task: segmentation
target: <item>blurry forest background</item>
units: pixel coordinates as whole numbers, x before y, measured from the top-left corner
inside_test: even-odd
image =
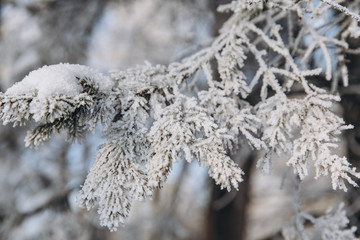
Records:
[[[199,168],[196,163],[191,164],[177,163],[164,188],[156,192],[151,201],[139,202],[133,206],[128,224],[115,233],[99,226],[98,216],[95,210],[89,212],[76,206],[75,197],[94,160],[96,148],[102,141],[100,133],[90,134],[82,144],[68,144],[60,134],[36,150],[25,148],[23,140],[29,126],[14,129],[10,126],[0,126],[0,239],[55,239],[105,239],[157,240],[204,239],[281,239],[281,227],[289,221],[294,213],[294,199],[299,195],[294,192],[300,191],[300,204],[303,210],[315,216],[323,215],[330,207],[337,207],[340,202],[345,202],[347,214],[353,226],[360,226],[360,189],[350,189],[347,193],[332,190],[328,178],[316,181],[310,176],[299,186],[291,170],[284,166],[274,166],[271,176],[263,176],[255,167],[256,153],[244,147],[231,157],[239,163],[247,175],[238,192],[221,191],[207,176],[206,169]],[[124,69],[148,61],[154,64],[167,64],[181,59],[208,45],[228,16],[216,12],[217,5],[227,1],[206,0],[120,0],[7,0],[0,2],[0,88],[2,92],[33,70],[45,65],[67,62],[88,65],[104,72],[110,69]],[[337,106],[337,110],[349,124],[353,124],[355,128],[346,132],[340,152],[347,154],[354,167],[360,168],[360,87],[359,70],[360,58],[355,55],[348,55],[351,87],[340,89],[342,100]],[[359,45],[359,41],[353,40],[350,44]],[[249,68],[249,72],[257,70]]]

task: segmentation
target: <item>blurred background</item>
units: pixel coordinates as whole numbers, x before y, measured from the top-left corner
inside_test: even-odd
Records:
[[[78,208],[75,199],[97,152],[96,147],[103,142],[100,131],[87,137],[82,144],[65,142],[63,136],[57,135],[37,150],[25,148],[23,140],[30,125],[21,127],[0,126],[0,239],[37,239],[83,239],[177,240],[246,239],[281,239],[281,227],[289,221],[294,213],[294,199],[300,194],[300,203],[303,210],[315,216],[320,216],[331,207],[337,207],[340,202],[345,202],[348,216],[353,226],[360,226],[360,195],[358,189],[350,189],[347,193],[332,190],[329,178],[315,181],[311,175],[299,187],[291,169],[285,166],[284,161],[276,161],[271,175],[265,176],[255,169],[257,154],[244,145],[231,157],[239,163],[246,174],[238,192],[221,191],[207,176],[207,170],[201,168],[195,163],[191,164],[177,163],[164,188],[155,192],[153,199],[133,204],[128,224],[114,233],[99,226],[96,210],[88,211]],[[42,66],[64,62],[88,65],[104,72],[117,69],[122,70],[148,61],[154,64],[167,64],[181,59],[209,45],[228,15],[216,13],[217,6],[224,1],[207,0],[60,0],[0,0],[0,91],[4,91],[32,71]],[[336,108],[348,122],[356,126],[354,130],[348,131],[342,142],[341,154],[349,154],[350,161],[359,168],[360,138],[359,125],[360,91],[343,91],[342,102]],[[358,57],[350,56],[350,82],[358,86]]]

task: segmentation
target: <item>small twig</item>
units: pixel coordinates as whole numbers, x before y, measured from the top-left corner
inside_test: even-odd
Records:
[[[169,207],[168,212],[169,215],[173,215],[175,210],[176,204],[179,199],[180,194],[180,190],[184,182],[184,179],[187,173],[187,170],[189,165],[188,163],[184,161],[178,178],[173,188],[172,196]]]
[[[295,215],[294,219],[295,223],[295,227],[299,235],[300,240],[307,240],[308,238],[305,233],[304,225],[303,222],[302,218],[303,218],[301,209],[300,208],[300,197],[301,185],[300,187],[301,181],[299,177],[297,177],[296,180],[295,190],[294,199],[294,207]]]
[[[320,0],[323,2],[328,4],[339,11],[351,17],[357,21],[360,22],[360,17],[359,15],[354,13],[355,12],[352,12],[347,8],[343,6],[332,0]]]
[[[349,138],[349,140],[348,144],[350,149],[352,153],[359,157],[360,157],[360,150],[359,145],[355,138],[356,136],[354,132],[351,132],[349,135],[348,140]]]
[[[298,176],[296,179],[296,184],[294,198],[294,202],[295,220],[295,227],[299,235],[300,240],[306,240],[308,239],[305,233],[305,231],[302,219],[303,218],[301,212],[302,214],[300,207],[300,193],[301,189],[300,187],[301,181]]]
[[[288,173],[289,173],[291,169],[289,166],[286,171],[284,173],[282,177],[281,183],[280,185],[280,189],[283,190],[285,185],[286,178],[288,177]]]
[[[356,55],[360,55],[360,48],[356,48],[358,49],[346,49],[345,52],[347,54]]]
[[[360,95],[360,84],[353,84],[355,85],[351,85],[351,87],[347,87],[339,89],[340,95]]]

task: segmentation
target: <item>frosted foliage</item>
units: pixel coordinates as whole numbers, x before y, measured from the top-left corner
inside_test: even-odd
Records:
[[[95,162],[86,179],[78,198],[79,203],[88,209],[94,207],[98,209],[101,224],[114,231],[125,222],[133,201],[147,199],[155,188],[163,186],[174,163],[180,160],[197,161],[201,167],[207,168],[209,176],[222,188],[237,189],[244,173],[229,155],[246,144],[263,153],[256,165],[264,174],[270,174],[274,159],[285,159],[284,164],[291,166],[295,174],[304,179],[312,169],[316,178],[329,175],[333,189],[347,190],[348,185],[357,186],[356,181],[360,176],[344,156],[337,156],[334,150],[338,147],[341,131],[353,128],[333,112],[333,103],[341,100],[337,94],[339,82],[346,87],[349,83],[345,54],[359,52],[350,48],[346,38],[359,36],[358,15],[354,14],[360,10],[357,1],[302,1],[278,0],[274,1],[240,0],[219,7],[220,11],[233,12],[231,16],[210,45],[183,59],[165,66],[147,63],[122,71],[112,71],[109,77],[85,66],[66,64],[46,66],[32,72],[21,81],[0,95],[0,116],[4,124],[22,125],[31,120],[39,124],[26,136],[26,146],[37,146],[56,132],[65,133],[69,141],[82,140],[89,131],[93,131],[101,123],[105,143],[100,146]],[[330,90],[321,87],[323,81],[332,81]],[[313,21],[326,24],[322,26],[314,26]],[[325,16],[334,16],[334,21],[328,21]],[[315,60],[314,55],[320,55],[321,61]],[[329,228],[330,234],[337,233]],[[341,11],[336,16],[333,11]],[[293,234],[288,230],[287,237]]]
[[[341,130],[352,128],[352,125],[344,125],[344,120],[331,112],[332,100],[339,100],[336,96],[321,93],[310,95],[302,99],[284,99],[276,95],[259,105],[259,116],[265,122],[263,139],[271,149],[278,153],[282,152],[289,153],[290,157],[286,163],[294,168],[294,172],[298,174],[301,180],[308,175],[308,160],[313,160],[316,173],[316,178],[330,174],[332,181],[332,185],[334,189],[338,188],[347,190],[344,180],[356,187],[356,183],[348,175],[352,175],[359,178],[360,174],[356,172],[354,168],[351,168],[345,157],[340,157],[333,153],[332,149],[337,147],[337,143],[341,140],[337,137],[341,132]]]
[[[133,96],[127,96],[126,100],[121,107],[124,109],[119,120],[111,125],[104,133],[108,136],[109,141],[101,146],[94,165],[90,171],[78,198],[78,202],[88,209],[97,206],[100,217],[100,221],[101,225],[106,226],[113,231],[126,221],[125,220],[129,213],[131,204],[135,200],[143,200],[152,194],[152,189],[148,184],[148,177],[144,165],[147,159],[149,144],[146,137],[145,124],[148,118],[144,98]]]
[[[88,209],[92,208],[98,204],[98,211],[100,215],[100,224],[107,227],[113,231],[123,224],[129,213],[131,204],[133,200],[142,200],[151,194],[151,190],[147,185],[147,176],[143,167],[139,163],[133,162],[131,157],[135,157],[135,153],[129,152],[128,143],[117,142],[115,143],[105,143],[100,149],[93,167],[89,173],[87,178],[78,197],[78,201]],[[142,144],[140,142],[134,144]]]
[[[225,131],[221,129],[217,130],[217,126],[207,115],[204,109],[198,106],[195,99],[185,98],[183,101],[179,100],[170,106],[164,109],[150,130],[149,134],[151,143],[152,152],[150,153],[151,159],[147,167],[149,178],[149,184],[152,186],[161,186],[165,180],[171,168],[172,162],[176,162],[180,159],[184,159],[188,162],[192,162],[193,159],[198,159],[200,166],[209,167],[209,174],[221,188],[227,188],[229,192],[232,184],[236,189],[242,180],[241,174],[244,174],[238,167],[225,153],[222,143],[222,139]]]
[[[224,143],[228,148],[232,149],[233,146],[237,147],[239,143],[238,139],[240,134],[246,137],[251,145],[258,149],[266,147],[263,141],[256,137],[261,120],[257,116],[251,112],[250,106],[247,106],[246,102],[240,102],[240,99],[235,96],[231,97],[227,97],[224,91],[219,89],[211,89],[208,91],[203,91],[199,92],[200,105],[207,109],[208,113],[213,117],[220,128],[227,129],[228,138],[223,138]],[[239,109],[240,105],[244,105],[243,107]]]
[[[349,228],[349,220],[346,216],[346,212],[347,211],[343,210],[344,205],[342,202],[337,209],[328,212],[324,215],[316,218],[304,212],[299,212],[298,215],[293,218],[291,222],[282,229],[282,234],[285,240],[295,240],[299,238],[309,240],[315,240],[319,239],[324,240],[354,240],[359,239],[355,235],[357,228],[353,226]],[[305,220],[306,221],[310,222],[311,226],[304,227]]]

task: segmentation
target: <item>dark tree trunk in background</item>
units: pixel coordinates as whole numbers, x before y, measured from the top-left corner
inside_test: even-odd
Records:
[[[239,240],[246,239],[246,209],[249,197],[250,179],[250,174],[254,156],[247,150],[248,146],[245,146],[245,150],[241,150],[236,154],[232,156],[233,160],[238,163],[245,173],[244,180],[243,182],[239,184],[239,190],[232,189],[230,193],[226,190],[221,190],[219,186],[212,182],[212,191],[207,214],[207,218],[204,229],[204,240]],[[228,18],[229,18],[230,14],[222,13],[218,13],[216,10],[219,5],[227,3],[232,1],[226,0],[217,1],[215,0],[209,0],[210,6],[213,12],[215,20],[213,30],[214,28],[214,35],[218,35],[219,29]],[[214,79],[219,78],[218,73],[214,73]]]
[[[360,59],[360,55],[348,55],[346,59],[348,61],[349,81],[350,86],[345,88],[339,87],[341,98],[341,103],[344,113],[344,119],[347,124],[352,124],[354,128],[346,131],[345,134],[347,142],[348,154],[348,158],[350,163],[359,170],[360,168],[360,68],[359,70]],[[350,220],[350,226],[359,226],[360,220],[360,208],[358,199],[360,198],[360,192],[358,188],[351,188],[347,200],[347,214]],[[360,46],[360,41],[357,39],[353,39],[348,41],[351,47],[355,48]],[[360,228],[358,227],[356,234],[360,237]],[[356,184],[360,185],[359,179]]]
[[[249,198],[250,180],[250,175],[253,162],[254,154],[250,154],[247,156],[238,156],[243,163],[241,166],[243,170],[246,174],[244,176],[244,181],[240,183],[238,192],[234,188],[230,193],[226,190],[220,190],[220,187],[214,184],[213,185],[211,200],[209,205],[206,231],[204,240],[241,240],[246,239],[246,218],[247,212],[246,210]]]

